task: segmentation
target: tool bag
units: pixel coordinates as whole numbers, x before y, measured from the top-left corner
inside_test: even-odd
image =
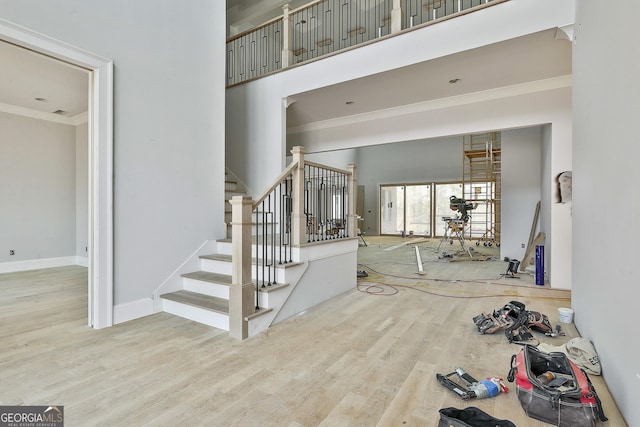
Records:
[[[440,409],[440,419],[438,427],[516,427],[515,424],[510,421],[497,419],[486,413],[476,407],[468,407],[463,409],[459,409],[452,407]]]
[[[551,333],[553,329],[546,315],[539,312],[526,310],[523,303],[516,301],[511,301],[501,308],[493,311],[493,314],[482,313],[472,319],[481,334],[491,334],[497,331],[503,331],[509,342],[522,343],[533,338],[530,329],[543,333]]]
[[[545,353],[530,345],[525,345],[520,352],[511,358],[511,368],[507,378],[509,382],[513,382],[515,377],[517,396],[525,412],[529,417],[561,427],[592,427],[596,425],[597,420],[607,421],[597,394],[585,371],[567,358],[566,354],[559,352]]]

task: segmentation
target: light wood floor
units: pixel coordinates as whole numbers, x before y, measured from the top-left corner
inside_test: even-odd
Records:
[[[532,278],[500,279],[507,265],[501,261],[439,261],[432,241],[367,238],[369,246],[360,248],[359,267],[370,275],[357,288],[272,328],[260,336],[240,343],[229,339],[226,333],[163,312],[98,331],[86,326],[87,301],[86,268],[66,267],[0,275],[0,405],[64,405],[67,427],[78,426],[438,426],[439,408],[477,406],[497,417],[509,419],[520,427],[547,425],[527,417],[519,406],[513,383],[511,392],[493,398],[464,402],[436,382],[435,373],[447,373],[459,366],[476,378],[508,375],[510,357],[521,347],[508,343],[502,334],[480,336],[471,319],[480,312],[493,310],[516,298],[530,309],[546,313],[554,324],[558,323],[557,308],[570,305],[570,293],[533,285]],[[601,377],[591,376],[610,420],[603,427],[626,426]],[[541,341],[559,344],[578,334],[573,325],[562,325],[568,337],[539,337]],[[424,275],[417,274],[415,245],[423,258]]]

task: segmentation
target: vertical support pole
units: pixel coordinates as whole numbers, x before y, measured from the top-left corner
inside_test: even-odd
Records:
[[[347,216],[348,226],[347,230],[350,237],[357,237],[356,228],[357,230],[357,216],[356,211],[357,185],[356,172],[357,166],[354,164],[348,164],[347,169],[350,173],[348,180],[348,193],[349,191],[348,199],[348,212]]]
[[[403,13],[401,5],[401,0],[393,0],[391,15],[391,35],[402,31],[402,17]]]
[[[285,4],[283,7],[283,35],[282,64],[282,68],[286,68],[293,64],[293,24],[290,15],[291,8],[289,4]]]
[[[240,340],[248,338],[248,322],[245,318],[255,312],[254,291],[251,273],[251,220],[253,200],[249,197],[241,196],[234,196],[230,202],[232,206],[232,281],[229,298],[229,334],[232,338]]]
[[[297,163],[297,168],[293,170],[292,217],[292,238],[293,236],[292,246],[299,246],[305,242],[304,238],[306,231],[307,220],[304,209],[305,192],[304,171],[304,148],[296,145],[291,151],[293,158],[292,162]]]

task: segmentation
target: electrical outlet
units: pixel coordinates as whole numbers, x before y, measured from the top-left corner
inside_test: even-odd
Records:
[[[521,245],[521,248],[525,248],[525,244],[523,242]]]
[[[14,250],[10,250],[9,253],[10,256],[15,255],[15,251]]]
[[[88,247],[85,247],[85,252],[89,251],[88,250]]]

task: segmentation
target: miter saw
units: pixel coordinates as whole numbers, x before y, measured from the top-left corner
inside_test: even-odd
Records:
[[[444,241],[445,242],[453,243],[454,237],[458,240],[464,252],[468,253],[470,257],[472,257],[470,248],[466,247],[463,234],[464,234],[464,230],[470,217],[469,212],[477,207],[477,203],[469,203],[464,199],[452,195],[450,198],[450,209],[458,213],[455,217],[442,217],[442,219],[445,223],[445,233],[438,246],[437,251],[439,251]],[[442,257],[446,256],[443,252]]]
[[[450,198],[450,210],[456,211],[460,214],[460,218],[464,223],[468,222],[470,216],[469,212],[477,207],[477,203],[468,203],[465,199],[456,197],[452,195]]]

